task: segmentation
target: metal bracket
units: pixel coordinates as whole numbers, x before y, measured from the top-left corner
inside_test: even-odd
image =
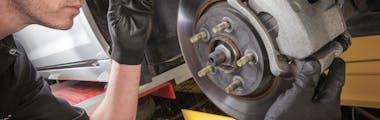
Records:
[[[270,68],[273,75],[277,76],[281,76],[288,75],[290,72],[290,68],[287,62],[279,60],[278,56],[278,52],[275,48],[275,46],[273,42],[271,37],[267,31],[265,27],[260,21],[260,19],[256,16],[254,12],[247,7],[242,1],[238,0],[227,0],[228,4],[230,5],[244,15],[258,32],[265,46],[266,50],[267,51],[270,65]]]

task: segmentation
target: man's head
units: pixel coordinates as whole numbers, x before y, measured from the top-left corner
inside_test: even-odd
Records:
[[[10,5],[12,5],[18,12],[22,17],[20,18],[24,18],[27,19],[27,23],[32,24],[38,24],[52,28],[65,30],[70,28],[73,24],[73,19],[78,13],[79,15],[79,9],[82,5],[83,4],[83,0],[10,0]]]

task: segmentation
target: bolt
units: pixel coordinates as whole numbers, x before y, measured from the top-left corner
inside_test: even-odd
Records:
[[[228,94],[229,94],[234,91],[238,88],[242,86],[242,82],[239,80],[235,80],[225,88],[225,92]]]
[[[219,65],[221,64],[227,59],[225,53],[222,51],[218,49],[215,50],[215,51],[209,54],[209,60],[212,65]]]
[[[248,53],[248,54],[240,58],[237,62],[237,66],[240,67],[244,66],[246,64],[251,61],[255,58],[253,53]]]
[[[201,32],[200,32],[190,38],[191,43],[193,43],[197,42],[202,39],[207,38],[207,33],[203,31]]]
[[[198,72],[198,76],[200,77],[204,77],[205,76],[209,73],[214,71],[214,67],[210,65],[209,65],[205,67]]]
[[[215,33],[217,33],[230,28],[231,27],[229,23],[227,21],[223,21],[225,22],[220,23],[212,28],[212,31]]]

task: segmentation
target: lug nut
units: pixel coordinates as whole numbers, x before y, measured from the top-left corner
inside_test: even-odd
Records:
[[[198,72],[198,76],[200,77],[204,77],[205,76],[209,73],[214,71],[214,67],[211,65],[209,65],[203,68],[203,69]]]
[[[248,54],[240,58],[237,62],[237,66],[240,67],[244,66],[246,64],[254,59],[254,54],[252,53],[248,53]]]
[[[227,21],[223,21],[225,22],[220,23],[212,28],[212,31],[215,33],[217,33],[230,28],[231,27],[229,23]]]
[[[208,38],[207,37],[207,33],[205,31],[201,31],[203,32],[200,32],[190,38],[190,42],[193,43],[195,43],[202,39]]]
[[[228,94],[229,94],[234,91],[238,88],[242,86],[242,82],[239,80],[235,80],[225,88],[225,92]]]

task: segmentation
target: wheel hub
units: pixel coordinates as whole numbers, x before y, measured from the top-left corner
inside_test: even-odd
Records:
[[[226,73],[232,73],[236,68],[236,67],[235,63],[240,56],[241,56],[239,48],[236,46],[232,39],[231,39],[227,36],[221,35],[219,35],[215,37],[208,43],[209,45],[209,51],[211,51],[208,56],[209,58],[209,64],[213,65],[219,68],[219,70],[220,70]]]
[[[244,18],[244,17],[237,13],[234,9],[227,7],[227,4],[215,4],[204,13],[202,15],[196,25],[195,30],[199,33],[205,33],[207,34],[200,39],[203,39],[194,44],[199,61],[203,67],[210,66],[214,68],[211,73],[206,76],[220,89],[223,90],[228,94],[250,98],[260,95],[268,89],[272,82],[271,75],[269,71],[266,54],[255,30]],[[245,56],[251,55],[252,59],[240,67],[236,63]]]
[[[270,71],[266,51],[263,46],[262,42],[255,30],[238,12],[223,1],[213,0],[201,0],[197,1],[181,0],[178,21],[178,33],[182,51],[187,64],[193,75],[194,79],[200,88],[209,99],[219,108],[229,115],[241,120],[264,119],[265,114],[268,109],[281,91],[286,88],[284,81],[274,79]],[[261,23],[267,23],[266,20]]]

